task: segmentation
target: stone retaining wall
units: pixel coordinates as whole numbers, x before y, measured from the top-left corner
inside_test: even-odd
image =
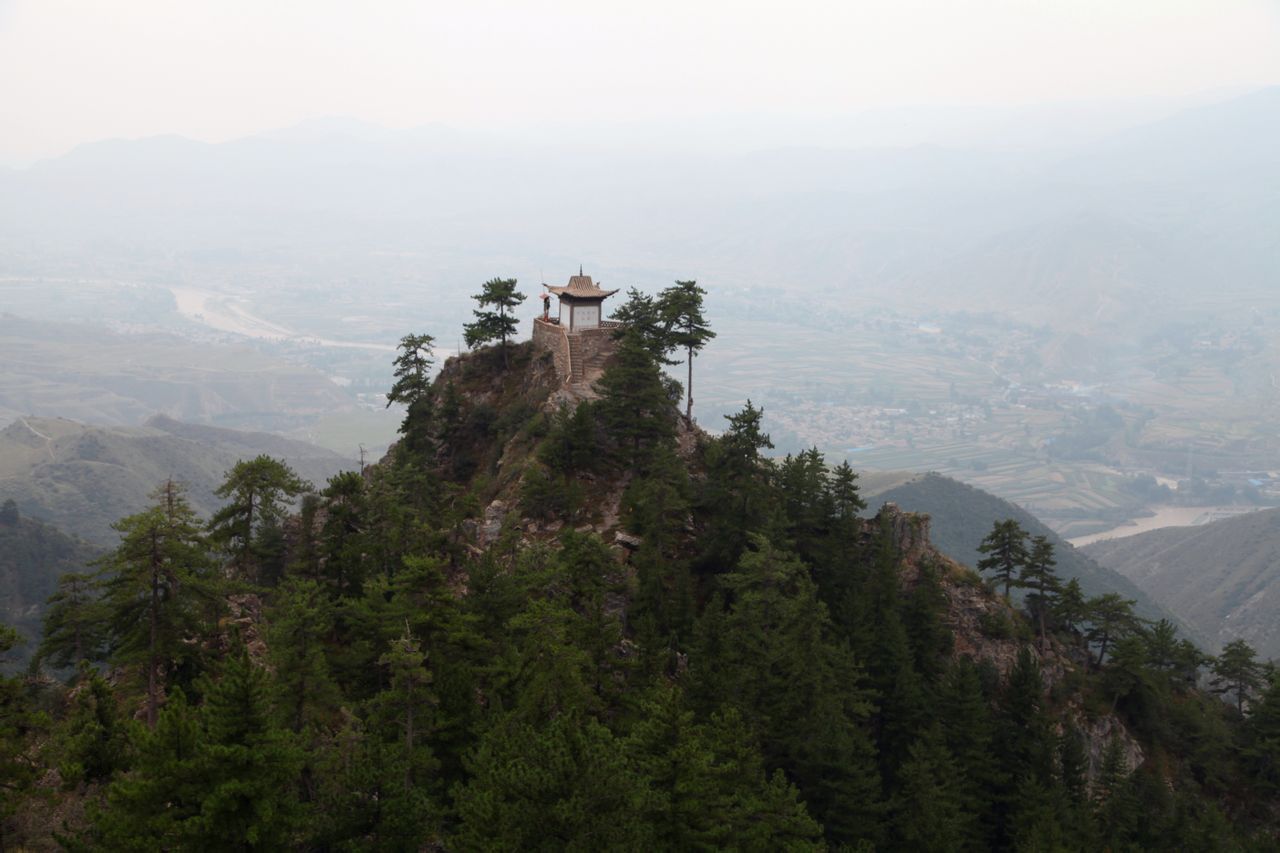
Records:
[[[540,318],[534,319],[532,339],[535,347],[551,353],[556,371],[562,383],[567,382],[570,375],[570,367],[569,346],[565,329],[557,324],[544,321]]]

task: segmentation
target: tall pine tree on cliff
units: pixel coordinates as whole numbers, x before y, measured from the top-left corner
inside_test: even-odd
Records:
[[[480,309],[474,310],[475,322],[464,325],[464,338],[469,348],[495,341],[500,341],[504,368],[508,366],[506,340],[517,331],[518,324],[512,312],[527,296],[516,291],[517,280],[494,278],[484,284],[482,292],[472,297],[480,304]],[[493,310],[482,310],[491,305]]]
[[[664,290],[660,295],[658,302],[668,333],[668,339],[673,348],[685,348],[688,368],[686,418],[690,421],[693,402],[692,391],[692,368],[694,356],[715,336],[703,316],[703,298],[707,291],[697,286],[696,281],[677,281],[675,285]]]

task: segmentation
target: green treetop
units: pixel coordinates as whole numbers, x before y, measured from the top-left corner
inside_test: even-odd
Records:
[[[1256,660],[1256,652],[1243,639],[1236,639],[1226,645],[1221,653],[1212,665],[1213,676],[1211,682],[1213,692],[1221,694],[1234,694],[1237,712],[1243,715],[1244,702],[1263,684],[1264,666]]]
[[[1027,535],[1015,519],[1007,519],[995,523],[991,531],[983,540],[977,551],[987,556],[977,562],[977,567],[980,571],[993,573],[997,581],[1003,585],[1003,593],[1007,597],[1012,587],[1021,585],[1019,578],[1020,571],[1027,559],[1026,540]]]
[[[211,566],[196,516],[178,484],[169,480],[153,496],[157,502],[150,508],[116,523],[122,542],[101,561],[105,591],[103,603],[110,627],[111,639],[108,659],[112,664],[140,665],[146,681],[146,721],[154,727],[160,702],[161,678],[197,655],[200,646],[190,640],[211,628],[210,611],[217,603]]]
[[[1047,616],[1052,609],[1060,589],[1060,582],[1054,569],[1056,563],[1053,546],[1046,536],[1039,535],[1032,538],[1030,551],[1026,558],[1019,577],[1019,584],[1030,591],[1027,597],[1027,604],[1038,625],[1038,632],[1042,645],[1047,642]]]
[[[517,280],[494,278],[484,284],[482,292],[472,297],[480,304],[480,309],[474,310],[475,322],[464,325],[464,339],[470,348],[498,340],[501,344],[504,368],[508,365],[506,343],[508,338],[517,331],[518,323],[512,312],[527,296],[516,291]],[[492,310],[483,310],[488,306],[492,306]]]
[[[387,396],[387,408],[396,402],[405,405],[407,411],[400,430],[411,450],[420,449],[430,420],[432,400],[430,370],[434,363],[432,349],[434,341],[432,336],[424,334],[410,334],[402,338],[398,347],[398,354],[393,363],[395,381]]]
[[[239,577],[256,579],[266,561],[273,556],[267,546],[270,541],[263,533],[279,524],[284,517],[288,502],[309,489],[309,484],[298,477],[288,465],[267,455],[260,455],[252,460],[239,462],[229,470],[223,483],[215,492],[218,497],[229,500],[228,504],[214,514],[209,523],[210,539],[231,553],[231,565]]]
[[[703,301],[706,291],[698,286],[695,281],[677,281],[674,286],[664,289],[658,298],[658,306],[665,325],[669,330],[668,337],[671,347],[685,349],[688,368],[686,418],[690,420],[693,402],[692,391],[692,366],[694,357],[715,335],[703,316]]]

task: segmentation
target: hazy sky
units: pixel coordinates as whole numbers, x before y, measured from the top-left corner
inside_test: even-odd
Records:
[[[0,163],[18,165],[58,154],[85,140],[172,133],[215,142],[320,116],[345,115],[397,127],[433,122],[481,128],[528,122],[671,119],[705,114],[826,116],[894,105],[1000,105],[1083,99],[1164,97],[1280,83],[1280,2],[1273,0],[850,0],[831,2],[724,0],[537,2],[329,2],[325,0],[97,0],[0,0]]]

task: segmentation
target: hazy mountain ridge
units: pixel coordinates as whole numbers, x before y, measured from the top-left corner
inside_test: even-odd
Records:
[[[1272,239],[1280,212],[1271,201],[1280,182],[1280,159],[1267,145],[1280,121],[1280,91],[1269,89],[1174,116],[1062,154],[931,147],[849,150],[802,147],[720,154],[526,143],[496,135],[480,146],[453,144],[447,130],[406,131],[294,130],[213,145],[167,137],[87,145],[66,156],[0,178],[0,220],[12,246],[32,242],[52,248],[93,235],[103,250],[142,244],[178,250],[260,252],[324,275],[333,252],[427,252],[437,259],[519,256],[536,263],[557,259],[566,248],[637,268],[686,267],[724,279],[796,290],[818,281],[954,309],[985,301],[1033,322],[1066,323],[1087,330],[1160,320],[1169,308],[1167,294],[1212,291],[1215,295],[1263,292],[1277,261]]]
[[[1136,602],[1135,610],[1147,619],[1166,618],[1171,614],[1156,600],[1124,575],[1102,565],[1058,536],[1053,530],[1017,505],[958,481],[935,474],[923,474],[870,495],[868,501],[873,507],[885,502],[894,502],[907,511],[928,514],[931,520],[931,535],[934,545],[953,559],[972,567],[981,556],[977,548],[994,523],[1009,518],[1015,519],[1030,535],[1044,535],[1054,544],[1057,574],[1065,580],[1077,577],[1086,595],[1095,596],[1112,591]]]
[[[169,477],[187,485],[193,506],[206,516],[220,504],[213,493],[235,462],[265,453],[284,459],[302,476],[319,485],[341,470],[354,468],[356,463],[321,448],[273,435],[187,425],[162,417],[153,418],[143,427],[94,427],[59,418],[22,418],[0,431],[0,501],[13,498],[23,514],[45,520],[96,545],[111,546],[117,541],[111,523],[148,505],[148,494]]]
[[[1280,509],[1246,514],[1191,527],[1172,527],[1093,543],[1080,550],[1099,563],[1125,576],[1208,638],[1214,650],[1235,639],[1244,639],[1265,658],[1280,658],[1280,625],[1274,616],[1280,609]]]

